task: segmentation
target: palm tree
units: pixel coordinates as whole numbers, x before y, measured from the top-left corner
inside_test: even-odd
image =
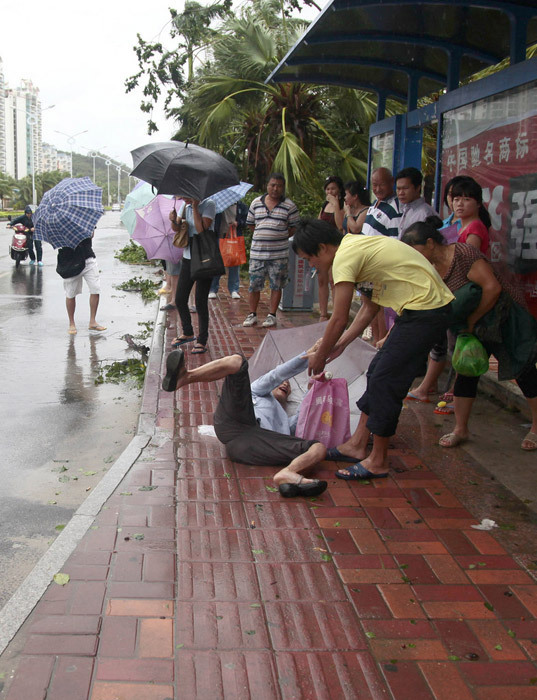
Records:
[[[367,158],[367,128],[375,119],[376,102],[372,96],[361,91],[291,83],[265,84],[264,80],[283,55],[289,42],[293,42],[304,31],[305,23],[291,18],[287,20],[286,37],[282,35],[280,18],[273,13],[280,4],[277,0],[257,0],[243,16],[230,18],[224,24],[218,40],[213,43],[210,59],[198,73],[184,105],[174,112],[183,125],[176,138],[195,137],[200,144],[220,151],[236,162],[244,177],[253,179],[255,189],[261,189],[270,170],[279,170],[285,175],[290,193],[300,187],[313,191],[318,189],[322,173],[317,162],[328,162],[347,180],[365,174]]]

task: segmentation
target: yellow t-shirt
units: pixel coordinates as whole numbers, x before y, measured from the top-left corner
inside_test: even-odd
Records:
[[[439,308],[449,303],[454,297],[430,262],[420,253],[408,245],[392,237],[380,236],[367,236],[347,234],[343,239],[333,261],[333,282],[372,283],[372,301],[384,307],[393,308],[399,315],[404,310],[429,310]]]

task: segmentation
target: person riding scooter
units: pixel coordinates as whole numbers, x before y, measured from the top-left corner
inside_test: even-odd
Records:
[[[30,258],[30,265],[36,265],[36,255],[37,257],[37,266],[43,266],[42,257],[42,242],[38,240],[33,240],[34,224],[32,218],[33,212],[31,206],[27,205],[24,210],[24,214],[11,220],[7,228],[12,228],[17,224],[22,224],[26,229],[28,251]],[[34,251],[34,242],[35,244],[35,254]]]

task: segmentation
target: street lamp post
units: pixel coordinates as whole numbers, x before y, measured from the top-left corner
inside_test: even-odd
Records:
[[[118,204],[121,204],[120,185],[121,187],[121,172],[122,170],[120,166],[116,166],[117,173],[118,179],[118,185],[117,200]]]
[[[54,131],[60,134],[67,138],[67,142],[70,147],[70,173],[71,179],[73,176],[73,147],[76,142],[76,137],[88,132],[88,130],[81,131],[73,135],[70,135],[60,131]]]
[[[32,188],[32,204],[35,209],[37,202],[37,198],[35,184],[35,167],[34,144],[34,127],[37,122],[36,114],[30,114],[27,118],[27,123],[29,127],[30,133],[30,150],[31,166]]]
[[[111,205],[110,188],[110,165],[112,164],[110,160],[106,160],[105,163],[107,167],[107,193],[108,207],[112,206]]]

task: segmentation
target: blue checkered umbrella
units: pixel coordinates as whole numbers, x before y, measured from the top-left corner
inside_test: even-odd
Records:
[[[253,185],[245,182],[241,181],[239,185],[235,185],[222,190],[214,194],[210,195],[210,199],[214,201],[216,206],[216,213],[222,212],[230,206],[234,204],[244,197],[247,192],[251,189]]]
[[[91,236],[98,221],[104,213],[102,202],[102,189],[96,186],[88,176],[80,178],[67,178],[45,193],[33,216],[35,229],[34,238],[50,243],[55,248],[66,247],[75,248],[83,240]]]

